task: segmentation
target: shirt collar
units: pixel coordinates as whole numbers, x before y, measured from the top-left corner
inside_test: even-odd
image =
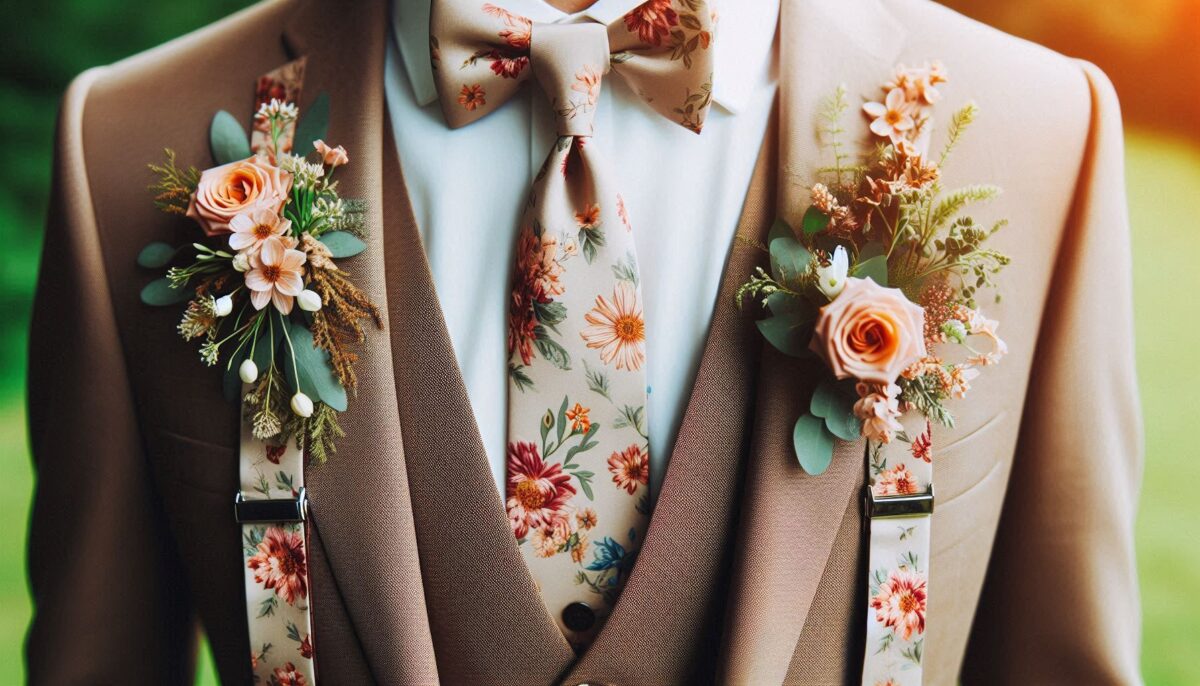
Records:
[[[731,0],[711,0],[717,14],[713,86],[713,101],[731,113],[739,112],[756,88],[768,85],[773,78],[772,54],[780,0],[757,0],[753,2],[735,2]],[[392,0],[393,33],[415,96],[421,107],[433,103],[437,97],[429,51],[430,0]],[[563,12],[541,0],[501,0],[504,8],[538,22],[548,23],[587,19],[609,25],[646,0],[599,0],[586,10],[572,15]]]

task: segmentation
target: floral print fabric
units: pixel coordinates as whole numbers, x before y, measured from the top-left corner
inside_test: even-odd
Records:
[[[310,590],[306,523],[243,523],[242,530],[243,567],[250,646],[250,660],[255,683],[267,686],[315,686],[315,668],[310,607]],[[294,444],[273,445],[254,438],[249,425],[243,421],[239,468],[241,493],[245,499],[280,499],[297,497],[304,483],[303,454]]]
[[[255,112],[268,105],[274,100],[280,103],[298,103],[306,65],[306,58],[302,57],[274,70],[258,79],[255,94]],[[272,134],[268,118],[255,117],[251,134],[251,148],[253,152],[271,155],[274,148]],[[278,133],[279,152],[291,152],[295,135],[296,119],[284,124],[284,129]]]
[[[495,4],[461,0],[434,0],[431,45],[442,108],[451,127],[463,126],[499,107],[531,74],[550,102],[560,136],[536,178],[517,236],[516,262],[508,308],[509,410],[505,505],[514,536],[550,613],[571,643],[585,646],[602,626],[631,571],[648,523],[650,457],[647,434],[645,325],[632,223],[606,164],[590,142],[593,115],[605,74],[612,69],[623,75],[656,111],[698,132],[706,114],[711,73],[711,20],[703,0],[650,0],[608,27],[593,23],[538,25]],[[594,610],[596,620],[589,627],[566,626],[563,609],[580,601]]]
[[[868,686],[918,686],[922,681],[928,590],[931,516],[871,518],[868,570],[867,638],[862,683]],[[878,498],[923,494],[931,487],[934,450],[930,423],[923,415],[912,413],[905,418],[902,431],[888,444],[868,443],[867,456],[871,492]]]

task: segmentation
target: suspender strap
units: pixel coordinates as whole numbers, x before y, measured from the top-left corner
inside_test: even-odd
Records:
[[[932,438],[930,424],[917,412],[904,420],[905,431],[888,444],[869,443],[866,450],[867,484],[864,495],[864,521],[869,537],[867,627],[862,683],[867,686],[919,686],[922,682],[930,549],[931,517],[934,505],[932,477]]]
[[[312,686],[316,685],[308,564],[308,503],[304,486],[304,457],[294,444],[275,446],[253,438],[247,423],[243,422],[243,432],[240,447],[240,490],[234,498],[234,515],[242,526],[243,567],[251,661],[255,683]]]

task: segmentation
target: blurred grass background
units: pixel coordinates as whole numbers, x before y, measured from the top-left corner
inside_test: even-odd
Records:
[[[1145,617],[1143,663],[1146,683],[1187,686],[1200,683],[1200,613],[1189,590],[1200,587],[1200,547],[1194,526],[1200,525],[1200,502],[1192,485],[1194,388],[1200,377],[1194,345],[1200,338],[1200,274],[1193,262],[1200,249],[1200,118],[1200,0],[1140,0],[1134,13],[1128,3],[1110,0],[949,0],[946,4],[995,26],[1099,64],[1114,79],[1126,116],[1128,178],[1133,226],[1138,360],[1147,435],[1147,463],[1138,532],[1138,553]],[[54,119],[60,94],[73,76],[89,66],[109,63],[206,24],[247,4],[242,0],[192,0],[172,4],[142,0],[49,0],[11,5],[0,28],[0,139],[5,142],[6,163],[0,166],[0,418],[0,578],[0,685],[23,682],[22,646],[30,609],[24,565],[26,527],[33,479],[27,449],[24,414],[25,348],[50,172]],[[208,659],[204,658],[198,683],[216,683]]]

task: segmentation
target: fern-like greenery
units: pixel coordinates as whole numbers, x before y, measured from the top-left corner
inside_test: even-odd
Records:
[[[189,166],[185,169],[179,168],[176,163],[176,152],[168,148],[164,150],[166,159],[162,165],[148,164],[149,170],[159,178],[147,188],[154,194],[153,202],[156,207],[165,213],[182,215],[186,214],[190,199],[198,184],[200,172],[195,166]]]

